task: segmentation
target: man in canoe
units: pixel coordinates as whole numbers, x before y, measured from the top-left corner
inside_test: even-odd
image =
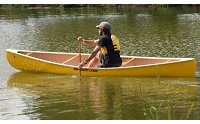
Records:
[[[100,24],[96,26],[98,29],[100,37],[98,40],[85,40],[81,37],[78,38],[78,41],[86,44],[91,46],[95,46],[94,50],[91,53],[88,58],[79,64],[80,69],[81,68],[88,63],[87,67],[94,67],[100,60],[100,64],[96,67],[100,68],[117,67],[121,66],[122,62],[122,60],[120,56],[120,45],[118,39],[114,36],[116,35],[111,35],[110,28],[111,30],[111,25],[107,22],[101,22]]]

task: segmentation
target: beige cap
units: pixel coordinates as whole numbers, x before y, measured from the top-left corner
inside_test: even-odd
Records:
[[[107,22],[101,22],[100,24],[95,27],[101,27],[109,29],[111,29],[111,25]]]

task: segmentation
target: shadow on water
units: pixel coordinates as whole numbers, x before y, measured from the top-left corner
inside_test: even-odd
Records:
[[[194,101],[196,105],[192,114],[192,119],[199,119],[198,112],[199,107],[198,98],[199,97],[198,90],[198,85],[196,82],[195,78],[161,78],[159,83],[155,77],[105,77],[82,77],[80,82],[79,77],[75,76],[38,73],[20,72],[10,74],[7,84],[12,93],[9,93],[10,97],[17,102],[12,107],[18,108],[18,118],[48,120],[54,119],[59,120],[97,120],[141,120],[145,119],[144,115],[144,109],[153,106],[158,106],[161,102],[166,101],[170,102],[176,109],[172,112],[173,116],[172,119],[185,119],[186,111]],[[165,105],[161,111],[161,119],[167,119],[167,110]],[[8,115],[13,116],[14,110],[8,110],[11,111]]]

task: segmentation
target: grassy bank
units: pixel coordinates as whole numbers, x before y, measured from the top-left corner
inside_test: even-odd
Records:
[[[181,7],[185,6],[183,7],[192,6],[200,6],[199,4],[0,4],[0,8],[41,8],[45,7],[54,8],[62,8],[79,7],[125,7],[129,6],[136,7]]]

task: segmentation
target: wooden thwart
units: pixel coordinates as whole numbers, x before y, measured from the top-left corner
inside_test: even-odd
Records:
[[[79,55],[79,54],[63,62],[62,64],[66,64],[66,63],[71,61],[78,57]]]
[[[130,65],[130,63],[136,58],[133,58],[131,59],[126,62],[122,63],[121,67],[131,66]]]

